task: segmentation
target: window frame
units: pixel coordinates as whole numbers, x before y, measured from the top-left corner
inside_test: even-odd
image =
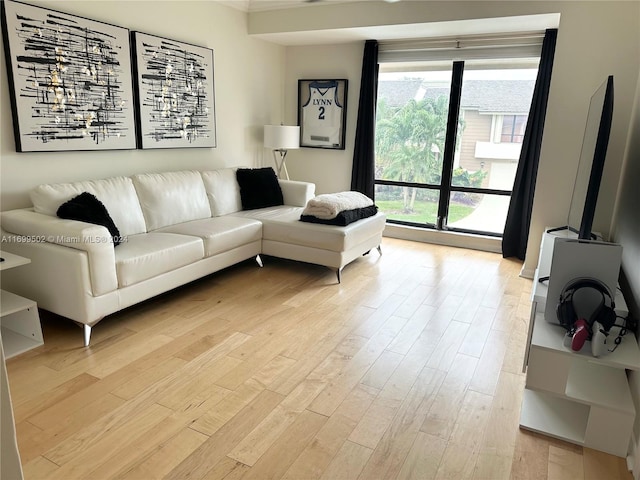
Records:
[[[425,222],[412,222],[387,218],[387,222],[394,224],[447,231],[475,234],[491,237],[502,238],[502,233],[455,227],[447,224],[452,197],[453,193],[511,196],[513,190],[458,186],[452,185],[453,168],[455,161],[458,122],[462,113],[460,109],[460,99],[462,90],[465,61],[459,60],[452,62],[449,108],[444,152],[442,154],[443,165],[440,185],[421,183],[394,181],[375,178],[374,185],[382,185],[431,189],[439,192],[437,216],[436,224]],[[501,141],[504,118],[504,114],[493,114],[490,138],[493,143],[509,143],[511,142],[495,142],[496,138]],[[515,122],[520,115],[510,113],[514,118],[514,124],[512,128],[512,137],[514,134]],[[538,54],[535,60],[540,60]]]

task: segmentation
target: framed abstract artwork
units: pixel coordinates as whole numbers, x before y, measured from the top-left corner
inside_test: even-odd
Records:
[[[139,32],[132,32],[135,63],[134,72],[139,110],[138,115],[139,128],[138,146],[143,149],[197,147],[216,147],[216,137],[213,51],[211,49]]]
[[[129,149],[136,148],[135,122],[129,29],[18,2],[6,0],[2,4],[2,23],[16,146],[18,152]]]
[[[300,146],[304,147],[345,150],[345,131],[347,103],[347,93],[348,79],[333,79],[331,80],[298,80],[298,123],[300,127]]]

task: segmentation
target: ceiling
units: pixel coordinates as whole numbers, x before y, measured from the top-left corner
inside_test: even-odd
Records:
[[[497,18],[474,19],[420,23],[415,23],[315,30],[260,33],[251,36],[270,42],[288,46],[335,44],[367,40],[373,38],[382,41],[460,36],[542,31],[548,28],[558,28],[560,15],[556,13],[516,16],[508,16]],[[317,0],[313,1],[301,0],[217,0],[221,3],[249,13],[292,8],[312,8],[319,5],[336,4],[376,0]],[[383,0],[389,4],[403,0]]]
[[[445,21],[440,22],[387,25],[306,31],[257,34],[251,36],[271,42],[288,46],[335,44],[367,40],[373,38],[379,41],[386,41],[404,39],[419,39],[443,37],[498,34],[505,33],[543,31],[548,28],[557,28],[559,21],[559,14],[539,14],[522,16],[467,20]]]
[[[219,0],[219,2],[246,12],[251,12],[273,10],[288,8],[295,8],[312,6],[315,4],[335,4],[362,1],[364,0],[277,0]],[[384,0],[390,2],[401,1],[399,0]]]

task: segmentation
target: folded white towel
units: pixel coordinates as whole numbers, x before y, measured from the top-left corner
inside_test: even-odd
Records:
[[[342,192],[328,194],[321,194],[309,200],[301,215],[307,215],[314,216],[321,219],[330,220],[335,218],[342,211],[368,207],[374,204],[370,198],[360,192],[350,191]]]

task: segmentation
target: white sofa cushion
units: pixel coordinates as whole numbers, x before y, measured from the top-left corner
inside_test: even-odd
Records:
[[[211,210],[200,172],[194,171],[181,171],[150,174],[138,174],[133,176],[133,182],[138,195],[146,223],[148,232],[167,226],[199,219],[211,217]]]
[[[260,241],[262,237],[262,223],[256,220],[230,216],[226,216],[192,221],[167,227],[157,231],[188,235],[203,238],[205,256],[209,257],[255,241]]]
[[[149,232],[149,233],[129,236],[115,251],[115,261],[119,288],[135,284],[192,263],[203,258],[204,254],[203,242],[200,238],[191,236],[166,233]]]
[[[236,167],[209,171],[205,171],[201,172],[212,214],[215,217],[237,212],[242,210],[242,206],[239,186],[236,179]]]
[[[122,236],[132,235],[146,232],[146,226],[144,218],[132,180],[127,177],[114,177],[100,180],[53,184],[45,184],[37,186],[29,193],[36,212],[55,217],[58,209],[63,203],[84,192],[88,192],[94,195],[103,203]]]
[[[385,226],[386,218],[384,214],[379,213],[374,216],[359,220],[346,226],[337,226],[303,222],[299,220],[303,207],[277,206],[260,209],[240,212],[233,215],[260,220],[263,224],[263,241],[272,241],[339,252],[348,250],[381,233]]]

